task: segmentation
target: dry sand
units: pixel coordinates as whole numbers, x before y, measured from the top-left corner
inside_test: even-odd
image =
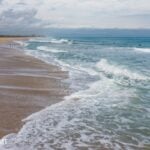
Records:
[[[34,112],[36,112],[50,105],[58,102],[62,100],[64,96],[68,95],[68,90],[67,86],[61,81],[67,77],[67,72],[63,72],[58,67],[44,63],[44,62],[35,58],[26,55],[21,51],[9,48],[1,47],[1,45],[6,44],[12,43],[12,41],[17,40],[26,40],[26,38],[0,38],[0,138],[7,134],[16,132],[21,128],[22,124],[21,120]]]

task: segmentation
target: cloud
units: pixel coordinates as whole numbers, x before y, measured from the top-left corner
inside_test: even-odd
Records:
[[[1,5],[0,6],[0,29],[9,28],[48,28],[52,27],[67,28],[78,28],[82,27],[101,28],[150,28],[150,22],[148,18],[150,13],[150,9],[149,8],[150,4],[150,0],[91,0],[35,0],[12,0],[14,1],[6,0],[0,0]]]

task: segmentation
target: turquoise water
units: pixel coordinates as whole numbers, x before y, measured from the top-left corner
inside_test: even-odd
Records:
[[[60,66],[64,70],[69,71],[69,79],[63,82],[69,83],[70,87],[73,92],[70,96],[66,97],[64,101],[58,104],[51,106],[46,110],[40,113],[39,112],[39,117],[34,116],[29,119],[29,123],[22,129],[17,137],[20,137],[17,142],[22,143],[28,139],[30,143],[27,148],[35,149],[41,145],[43,149],[47,150],[52,149],[58,149],[77,150],[81,149],[92,150],[99,150],[104,148],[109,150],[130,149],[139,150],[150,149],[150,38],[114,38],[68,37],[54,38],[48,37],[46,38],[41,38],[33,39],[26,43],[27,44],[25,51],[29,54],[39,58],[49,63],[53,63]],[[34,123],[37,118],[38,124]]]

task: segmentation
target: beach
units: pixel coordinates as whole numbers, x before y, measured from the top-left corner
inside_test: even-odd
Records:
[[[11,45],[15,45],[14,41],[27,40],[29,39],[24,37],[9,38],[3,37],[0,40],[0,138],[8,134],[12,133],[16,133],[23,125],[22,120],[31,114],[40,110],[52,104],[62,101],[63,97],[67,95],[68,91],[67,85],[62,81],[68,77],[67,72],[61,71],[59,67],[52,65],[47,64],[40,60],[31,56],[27,55],[22,51],[11,47]]]
[[[140,38],[136,39],[132,38],[111,38],[89,37],[50,37],[25,38],[15,39],[17,42],[13,43],[10,39],[3,39],[0,50],[0,132],[1,136],[0,145],[0,150],[27,150],[56,150],[60,149],[69,150],[105,150],[123,150],[127,149],[136,150],[144,150],[150,148],[149,141],[150,122],[149,117],[150,77],[150,72],[149,67],[150,61],[149,56],[150,42],[150,38]],[[147,47],[142,46],[138,47],[139,43],[142,45],[147,45]]]

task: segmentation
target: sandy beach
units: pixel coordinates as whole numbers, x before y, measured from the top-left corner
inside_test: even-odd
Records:
[[[59,67],[47,64],[40,60],[27,55],[23,51],[9,48],[9,44],[16,40],[27,40],[27,38],[0,38],[0,138],[7,134],[17,132],[21,128],[22,124],[21,120],[29,115],[42,109],[50,105],[62,101],[63,97],[67,95],[68,91],[67,85],[63,84],[63,79],[67,78],[67,72],[61,71]]]

